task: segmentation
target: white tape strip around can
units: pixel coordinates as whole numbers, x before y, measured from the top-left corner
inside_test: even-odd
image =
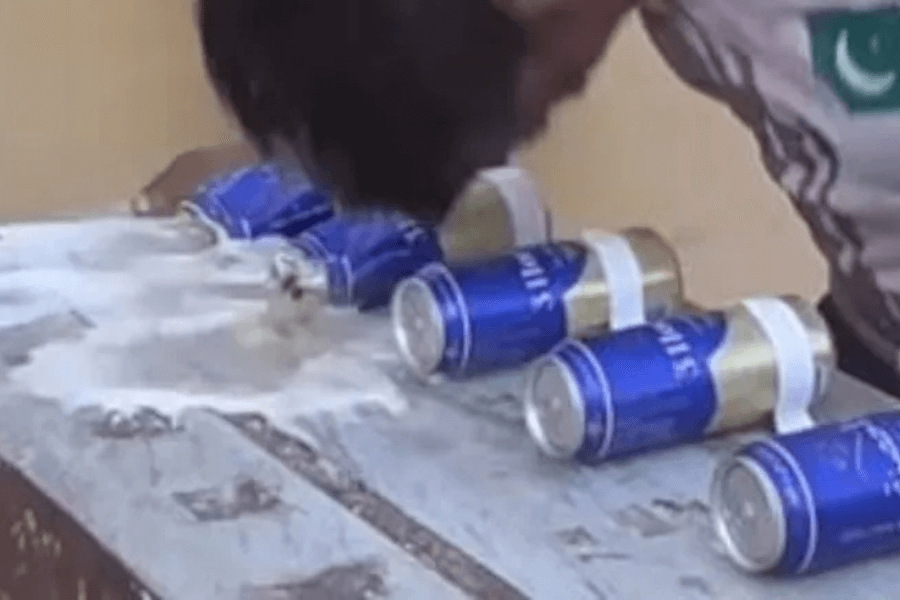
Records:
[[[760,325],[774,348],[776,362],[777,392],[774,416],[776,431],[782,434],[795,432],[811,428],[815,423],[810,413],[810,408],[816,397],[817,380],[814,348],[806,328],[794,310],[778,297],[746,299],[743,304]]]
[[[482,170],[478,175],[479,178],[489,183],[497,188],[511,218],[516,245],[520,246],[543,243],[550,239],[547,215],[537,184],[527,170],[517,166],[507,166]]]
[[[643,324],[646,320],[643,274],[641,265],[629,241],[623,236],[597,231],[587,231],[582,234],[582,238],[595,252],[606,279],[610,305],[610,329],[616,330]]]

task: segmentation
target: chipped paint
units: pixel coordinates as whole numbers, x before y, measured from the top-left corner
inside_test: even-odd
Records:
[[[130,414],[124,411],[118,410],[103,411],[102,416],[95,421],[93,427],[93,434],[99,438],[120,439],[150,439],[180,431],[183,429],[171,415],[163,414],[154,409],[145,407],[138,409]]]
[[[75,600],[158,600],[158,598],[114,560],[72,519],[53,504],[17,471],[0,461],[0,528],[6,535],[0,537],[0,600],[70,599]]]
[[[384,565],[373,560],[369,561],[330,567],[298,582],[273,585],[246,590],[241,596],[241,600],[373,600],[390,597],[385,581],[386,574]]]
[[[256,416],[229,417],[230,421],[250,438],[358,517],[386,536],[428,568],[434,571],[473,598],[489,600],[526,600],[526,596],[503,578],[461,548],[454,545],[426,526],[407,515],[401,508],[389,502],[381,495],[345,471],[342,466],[334,463],[297,440],[286,435]]]
[[[36,515],[30,507],[23,511],[21,518],[15,521],[10,528],[9,534],[15,540],[17,550],[21,553],[27,553],[37,556],[45,556],[52,559],[58,558],[62,551],[62,542],[49,530],[39,526]]]
[[[172,497],[200,522],[233,520],[248,515],[255,515],[274,511],[284,506],[275,486],[267,485],[253,478],[235,480],[221,487],[185,492],[175,492]]]

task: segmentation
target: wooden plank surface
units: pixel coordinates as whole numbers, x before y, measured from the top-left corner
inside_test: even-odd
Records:
[[[733,569],[712,532],[707,497],[714,463],[744,441],[767,433],[758,431],[613,462],[600,467],[583,467],[546,460],[534,449],[519,419],[516,394],[506,392],[519,388],[511,382],[509,388],[483,389],[479,395],[452,386],[417,390],[419,401],[402,419],[373,415],[361,422],[311,426],[322,452],[343,464],[355,476],[493,568],[533,598],[553,598],[623,600],[638,598],[755,600],[841,598],[865,600],[879,598],[892,587],[900,559],[894,557],[806,579],[793,580],[749,577]],[[827,404],[843,417],[893,405],[871,390],[840,377]]]
[[[28,396],[6,395],[0,399],[0,446],[4,460],[26,474],[46,495],[74,517],[147,587],[164,599],[259,599],[303,597],[355,600],[362,597],[458,599],[465,595],[292,471],[253,444],[219,418],[200,411],[187,413],[176,427],[162,418],[146,420],[143,427],[111,427],[107,413],[88,410],[76,416],[66,416],[52,402]]]
[[[677,599],[880,599],[895,586],[896,556],[809,578],[792,580],[747,577],[730,567],[712,533],[706,496],[715,461],[760,430],[589,468],[543,459],[526,436],[520,416],[521,372],[464,383],[422,382],[410,376],[393,352],[385,316],[318,310],[285,338],[274,335],[270,299],[261,282],[266,256],[235,247],[194,250],[164,244],[181,238],[116,219],[110,221],[1,228],[0,241],[0,459],[18,469],[89,532],[151,591],[166,599],[396,598]],[[818,415],[822,421],[893,405],[864,386],[841,378]]]

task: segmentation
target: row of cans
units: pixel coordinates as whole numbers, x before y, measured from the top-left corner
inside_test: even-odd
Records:
[[[567,338],[631,326],[668,315],[682,303],[682,279],[675,252],[658,234],[646,228],[632,228],[615,235],[587,233],[579,240],[549,242],[522,247],[500,257],[453,264],[432,263],[398,285],[392,300],[392,314],[395,336],[401,355],[414,370],[424,375],[439,373],[454,377],[470,376],[524,365],[546,353]]]
[[[526,423],[537,444],[550,456],[595,462],[663,446],[699,440],[710,435],[759,423],[773,413],[779,431],[811,427],[810,407],[826,393],[836,360],[828,325],[813,305],[797,297],[752,298],[721,311],[696,311],[683,306],[682,281],[676,253],[656,232],[636,227],[614,235],[585,235],[581,241],[557,241],[521,248],[505,256],[454,265],[433,262],[396,286],[391,309],[397,349],[409,366],[421,375],[441,374],[453,377],[466,377],[509,368],[530,366],[525,401]]]
[[[549,456],[594,463],[682,443],[694,442],[719,433],[759,423],[780,406],[802,413],[827,392],[835,361],[833,345],[825,322],[810,303],[792,298],[753,298],[724,311],[676,315],[601,336],[567,340],[532,366],[525,396],[526,426],[539,447]],[[710,494],[713,524],[732,562],[748,572],[793,575],[809,574],[900,551],[900,410],[818,427],[808,421],[786,419],[780,434],[751,443],[720,462],[713,476]]]
[[[712,504],[714,524],[732,560],[747,571],[798,574],[821,570],[900,549],[900,413],[886,413],[835,425],[814,428],[805,410],[827,391],[835,356],[827,327],[813,306],[797,298],[756,298],[722,311],[697,312],[683,306],[681,274],[674,251],[661,237],[648,229],[629,229],[614,235],[587,235],[576,241],[550,241],[546,213],[522,172],[511,168],[486,172],[467,190],[443,227],[436,229],[397,215],[337,215],[329,198],[302,178],[265,165],[235,172],[204,187],[186,208],[192,221],[223,237],[246,239],[277,235],[289,243],[276,260],[276,274],[303,289],[324,296],[333,304],[373,308],[389,302],[400,354],[416,372],[461,377],[529,365],[524,407],[527,428],[540,449],[551,457],[594,463],[683,443],[761,422],[774,412],[780,430],[797,431],[751,444],[722,462],[713,477]]]
[[[713,477],[711,500],[714,525],[733,563],[753,573],[805,574],[900,550],[900,412],[874,415],[846,423],[815,427],[808,409],[827,392],[835,366],[834,346],[826,323],[813,305],[797,297],[754,297],[722,311],[696,311],[682,306],[682,284],[674,251],[656,234],[646,229],[629,229],[615,236],[545,244],[519,249],[503,257],[452,266],[433,263],[397,287],[391,308],[399,351],[416,372],[462,376],[531,363],[524,398],[525,422],[538,447],[550,457],[595,463],[697,440],[762,423],[773,413],[780,435],[750,444],[721,462]]]
[[[237,170],[206,183],[182,208],[180,219],[208,234],[210,244],[222,239],[249,240],[274,237],[285,243],[274,258],[273,275],[296,289],[323,297],[328,303],[367,310],[387,305],[395,284],[433,262],[499,255],[521,245],[542,242],[549,238],[551,223],[533,181],[525,170],[515,166],[482,170],[454,204],[445,222],[436,228],[395,213],[339,213],[327,193],[315,187],[303,173],[268,163]]]

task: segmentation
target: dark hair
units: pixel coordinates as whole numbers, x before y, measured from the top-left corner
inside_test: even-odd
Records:
[[[345,206],[397,208],[425,219],[440,219],[453,199],[477,169],[500,164],[517,137],[515,89],[526,45],[524,30],[488,0],[200,0],[200,26],[207,68],[220,95],[237,116],[246,132],[267,156],[284,142],[310,173],[331,187]]]

